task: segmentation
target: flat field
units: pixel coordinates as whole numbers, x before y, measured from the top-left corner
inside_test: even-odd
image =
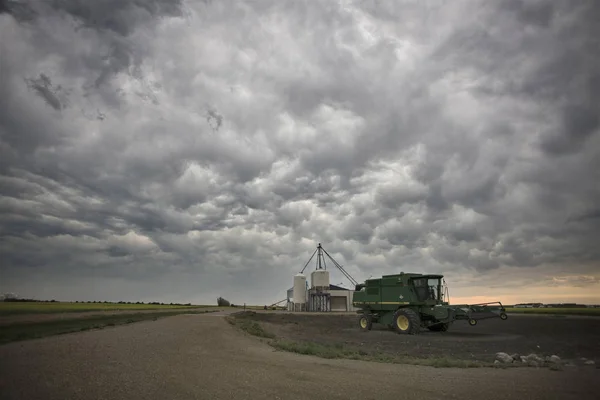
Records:
[[[58,313],[77,312],[102,311],[121,311],[125,310],[130,311],[146,310],[190,308],[209,307],[200,305],[167,305],[145,304],[102,303],[85,303],[63,302],[0,302],[0,316],[14,315],[33,314]]]
[[[149,320],[155,321],[161,318],[184,314],[203,314],[217,312],[218,308],[191,309],[181,309],[146,310],[96,313],[92,312],[59,314],[43,314],[40,318],[35,315],[19,315],[0,319],[0,345],[6,343],[25,340],[35,339],[75,332],[99,329]],[[32,317],[35,318],[24,319],[24,317]]]
[[[595,367],[585,363],[591,360],[597,365],[600,361],[600,318],[572,316],[514,315],[505,321],[498,319],[481,320],[474,328],[463,321],[455,322],[447,332],[431,332],[423,329],[419,335],[404,335],[398,334],[379,324],[374,324],[371,331],[364,332],[358,329],[357,314],[305,314],[262,312],[233,313],[234,322],[250,333],[269,339],[276,348],[306,354],[322,355],[328,358],[370,358],[383,361],[444,366],[473,367],[492,364],[498,352],[523,355],[535,354],[541,357],[556,355],[566,364],[588,368]]]
[[[573,315],[596,316],[600,316],[600,308],[507,308],[507,313],[532,314],[559,315]]]
[[[12,338],[18,337],[27,338],[31,336],[30,332],[38,331],[45,333],[37,337],[49,335],[53,332],[59,333],[76,330],[76,327],[81,327],[83,331],[88,327],[118,324],[124,321],[152,319],[159,316],[166,316],[184,313],[198,313],[223,309],[223,307],[195,305],[188,306],[182,305],[130,304],[114,303],[78,303],[56,302],[1,302],[0,307],[0,328],[9,329],[18,333],[7,336]],[[6,335],[4,335],[4,341],[8,340]]]

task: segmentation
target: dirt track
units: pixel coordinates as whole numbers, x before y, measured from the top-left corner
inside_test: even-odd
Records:
[[[547,399],[595,399],[600,369],[553,371],[542,369],[439,369],[345,360],[328,360],[273,351],[271,347],[237,331],[216,314],[184,315],[97,331],[72,334],[0,346],[0,398],[5,399],[128,399],[313,399],[317,398],[340,399],[396,399],[400,398],[427,399],[484,399],[488,400],[512,398]]]
[[[373,330],[369,332],[360,331],[356,322],[357,314],[323,314],[319,315],[264,312],[248,317],[259,322],[268,330],[280,338],[296,341],[307,341],[325,344],[335,344],[342,343],[346,346],[368,352],[380,352],[402,356],[428,357],[433,356],[447,356],[453,358],[493,362],[497,352],[516,353],[527,355],[533,353],[546,356],[556,355],[573,364],[583,366],[583,358],[594,360],[600,364],[600,318],[533,316],[510,316],[508,320],[492,319],[480,321],[474,328],[463,321],[454,323],[448,332],[431,332],[424,330],[418,335],[399,335],[378,324],[373,324]]]

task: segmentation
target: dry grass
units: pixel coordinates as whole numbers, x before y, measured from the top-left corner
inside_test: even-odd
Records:
[[[347,359],[389,363],[428,366],[438,368],[469,368],[494,367],[494,364],[477,361],[463,360],[442,356],[438,356],[423,358],[387,354],[383,353],[371,353],[340,344],[336,345],[327,345],[311,342],[299,342],[275,340],[269,343],[276,349],[305,355],[310,355],[328,359]]]
[[[214,312],[218,310],[195,311],[181,310],[174,310],[167,312],[143,313],[132,313],[113,315],[99,315],[83,318],[64,319],[48,321],[36,323],[20,323],[5,325],[0,330],[0,344],[18,341],[34,339],[56,335],[109,327],[137,322],[157,319],[175,315],[192,313],[196,314],[201,313]]]
[[[97,311],[97,312],[116,311],[131,311],[154,310],[172,310],[202,308],[216,308],[216,306],[188,305],[171,305],[149,304],[104,303],[84,303],[62,302],[0,302],[0,316],[5,316],[29,314],[66,313]]]
[[[328,345],[307,341],[298,341],[280,340],[273,334],[265,329],[260,323],[244,318],[244,314],[227,316],[226,319],[230,324],[251,335],[261,338],[268,339],[267,343],[278,350],[290,352],[305,355],[310,355],[328,359],[347,359],[401,364],[422,365],[440,368],[464,368],[497,367],[497,365],[473,360],[463,360],[446,357],[435,357],[422,358],[387,354],[379,352],[370,352],[341,344]]]
[[[245,319],[240,319],[233,317],[229,316],[225,318],[230,324],[251,335],[263,338],[272,339],[276,337],[273,334],[268,332],[257,322]]]

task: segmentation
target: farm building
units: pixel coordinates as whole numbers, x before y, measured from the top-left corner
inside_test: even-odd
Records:
[[[352,305],[353,290],[330,284],[330,274],[326,267],[325,256],[327,256],[332,264],[354,285],[358,284],[338,262],[333,259],[319,243],[315,251],[300,273],[294,276],[293,287],[287,290],[287,307],[289,311],[310,311],[314,312],[327,311],[354,311],[357,309]],[[309,286],[304,271],[315,255],[317,256],[316,265],[316,269],[311,273]]]
[[[323,297],[329,297],[328,306],[326,299],[321,305],[321,311],[355,311],[356,309],[352,304],[352,296],[354,291],[335,285],[330,284],[325,290],[320,290],[318,294],[323,294]],[[294,311],[294,295],[293,297],[294,288],[293,287],[287,290],[287,300],[288,298],[287,309],[290,311]],[[312,297],[314,298],[318,296],[316,289],[306,289],[307,296],[307,300]],[[319,311],[317,302],[314,302],[316,306],[315,309],[310,309],[309,302],[307,301],[307,305],[300,311]]]

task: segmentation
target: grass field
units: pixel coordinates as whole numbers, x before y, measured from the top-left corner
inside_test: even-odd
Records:
[[[131,313],[115,315],[96,315],[92,317],[54,320],[37,323],[17,324],[12,324],[4,326],[0,329],[0,344],[16,341],[27,340],[68,333],[78,332],[95,329],[101,329],[114,326],[149,320],[154,320],[171,316],[190,313],[197,314],[209,313],[219,311],[209,309],[202,311],[189,311],[181,309],[166,312],[144,313]]]
[[[539,314],[552,315],[573,315],[596,316],[600,316],[600,308],[506,308],[507,313]]]
[[[205,307],[216,307],[218,306],[195,305],[167,305],[145,304],[102,303],[84,303],[62,302],[0,302],[0,316],[28,314],[61,313],[77,312],[100,311],[148,310],[185,309]]]
[[[389,363],[420,365],[436,367],[473,368],[486,366],[491,367],[495,366],[493,363],[476,361],[454,359],[444,356],[435,356],[427,358],[408,357],[380,352],[368,352],[347,346],[342,343],[337,343],[333,345],[310,342],[302,342],[278,339],[273,333],[268,331],[258,322],[233,316],[229,316],[225,318],[230,324],[251,335],[268,340],[268,344],[278,350],[330,359],[348,359]]]
[[[327,358],[345,358],[383,362],[444,367],[470,368],[479,367],[545,367],[558,371],[564,365],[594,368],[596,364],[600,366],[600,351],[597,345],[600,339],[600,318],[558,318],[550,314],[546,317],[529,313],[502,320],[498,318],[483,320],[476,326],[471,326],[464,321],[457,322],[446,332],[433,332],[423,329],[417,335],[400,335],[381,324],[374,324],[372,329],[366,332],[359,329],[356,316],[332,313],[325,315],[294,313],[249,312],[234,313],[225,317],[230,324],[270,345],[278,350]],[[534,355],[539,358],[524,362],[518,357],[519,362],[512,363],[495,362],[498,352],[504,352],[510,355]],[[553,354],[561,358],[560,364],[549,359]],[[584,364],[591,359],[593,364]]]

